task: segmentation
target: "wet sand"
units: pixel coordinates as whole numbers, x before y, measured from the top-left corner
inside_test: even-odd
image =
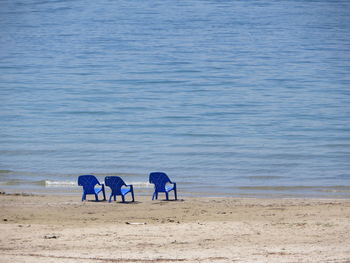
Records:
[[[1,230],[0,247],[0,262],[46,262],[204,262],[335,262],[350,263],[350,200],[344,199],[264,199],[242,198],[187,198],[176,201],[151,201],[149,197],[138,197],[136,203],[81,202],[79,196],[29,195],[0,194],[0,226]]]

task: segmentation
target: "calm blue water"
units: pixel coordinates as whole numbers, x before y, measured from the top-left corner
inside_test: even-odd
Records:
[[[27,183],[47,186],[49,182],[75,182],[78,174],[93,173],[101,179],[107,174],[122,174],[127,182],[146,182],[150,171],[166,171],[184,192],[233,194],[270,193],[297,193],[316,196],[328,192],[350,197],[350,0],[299,0],[215,1],[207,0],[172,1],[116,0],[87,1],[1,0],[0,5],[0,160],[0,189]]]

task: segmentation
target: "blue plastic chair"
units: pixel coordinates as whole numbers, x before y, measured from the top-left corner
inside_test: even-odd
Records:
[[[78,185],[83,187],[82,201],[86,200],[86,195],[91,194],[95,195],[95,200],[98,201],[98,195],[101,191],[103,194],[104,200],[106,200],[104,184],[100,184],[96,177],[92,175],[82,175],[78,177]],[[101,185],[101,188],[97,187],[96,189],[95,186],[97,185]]]
[[[177,199],[177,192],[176,183],[172,182],[167,175],[163,172],[151,172],[149,176],[149,182],[153,184],[154,184],[154,192],[151,200],[158,199],[158,193],[163,192],[164,192],[166,196],[166,200],[169,200],[169,193],[170,191],[174,191],[174,196],[176,201]],[[168,184],[173,184],[171,185]]]
[[[132,202],[134,202],[135,201],[134,196],[133,185],[126,185],[125,183],[120,177],[116,176],[109,176],[105,177],[105,184],[110,187],[112,192],[111,193],[109,200],[110,203],[113,196],[114,197],[114,201],[116,201],[116,196],[119,195],[122,197],[122,202],[125,203],[125,195],[129,193],[131,193],[132,197]],[[129,188],[123,188],[124,186]]]

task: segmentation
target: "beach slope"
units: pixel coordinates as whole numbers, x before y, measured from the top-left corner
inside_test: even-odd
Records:
[[[85,262],[279,262],[350,262],[350,200],[312,199],[254,199],[232,198],[188,198],[174,202],[152,201],[145,197],[138,198],[137,202],[128,204],[101,202],[80,202],[79,196],[49,196],[4,194],[0,194],[0,262],[33,262],[37,263],[58,262],[80,263]]]

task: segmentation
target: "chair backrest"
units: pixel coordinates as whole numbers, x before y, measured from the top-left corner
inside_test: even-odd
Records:
[[[126,186],[126,185],[122,178],[121,178],[117,176],[109,176],[105,177],[105,185],[111,188],[113,194],[120,195],[121,195],[121,190],[122,186]]]
[[[164,192],[165,190],[165,186],[166,184],[171,182],[169,178],[166,174],[167,173],[161,172],[151,172],[149,176],[149,182],[155,185],[155,191],[160,192]]]
[[[95,194],[95,192],[94,188],[96,184],[99,184],[99,182],[95,176],[91,175],[82,175],[78,177],[78,184],[79,186],[83,186],[84,192],[87,194]]]

